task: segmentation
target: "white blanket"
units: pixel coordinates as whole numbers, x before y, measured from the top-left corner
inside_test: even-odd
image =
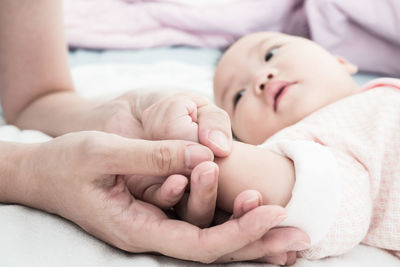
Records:
[[[162,265],[177,266],[204,266],[200,264],[177,260],[162,256],[145,254],[129,254],[114,248],[89,235],[72,223],[59,217],[36,210],[15,205],[0,205],[0,266],[116,266],[120,267],[129,266],[158,266]],[[130,89],[157,88],[169,88],[181,91],[193,91],[211,97],[212,93],[212,85],[213,67],[203,67],[174,62],[165,62],[160,64],[144,65],[101,65],[80,67],[72,71],[76,87],[79,93],[90,98],[110,98]],[[389,253],[375,248],[359,245],[349,253],[338,257],[316,261],[298,260],[295,267],[304,267],[363,266],[382,266],[389,267],[400,266],[400,261]],[[0,140],[27,142],[39,142],[49,140],[48,136],[36,131],[21,131],[13,126],[2,125],[0,129]],[[231,266],[251,266],[257,264],[247,263],[238,263]]]

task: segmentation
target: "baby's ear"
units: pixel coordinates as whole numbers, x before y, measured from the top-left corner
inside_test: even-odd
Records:
[[[350,75],[357,73],[358,69],[358,67],[350,62],[344,58],[340,56],[335,56],[337,60],[344,68]]]

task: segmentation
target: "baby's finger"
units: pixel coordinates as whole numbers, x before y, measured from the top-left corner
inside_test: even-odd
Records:
[[[230,119],[228,114],[223,110],[218,107],[212,103],[206,98],[201,96],[191,95],[187,95],[197,104],[197,121],[199,128],[198,134],[200,143],[210,148],[216,156],[222,157],[226,156],[230,153],[232,144],[232,136]]]
[[[223,157],[229,155],[232,145],[232,138],[231,125],[230,121],[229,116],[225,111],[212,104],[209,104],[202,107],[198,108],[198,116],[199,138],[200,143],[210,148],[216,156]]]
[[[152,105],[143,112],[142,119],[143,130],[144,130],[146,139],[155,140],[165,140],[169,139],[180,140],[184,140],[198,142],[197,111],[197,107],[196,103],[186,96],[182,95],[174,95]]]

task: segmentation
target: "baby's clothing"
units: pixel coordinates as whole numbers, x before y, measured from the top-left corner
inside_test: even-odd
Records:
[[[363,92],[340,100],[317,111],[297,123],[278,132],[261,145],[292,159],[295,166],[296,180],[291,199],[287,206],[288,216],[283,225],[296,226],[308,233],[311,239],[311,247],[299,253],[303,258],[316,259],[345,253],[360,243],[389,250],[400,257],[400,84],[400,80],[384,78],[372,81],[365,86]]]

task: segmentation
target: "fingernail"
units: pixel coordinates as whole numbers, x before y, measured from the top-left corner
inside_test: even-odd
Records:
[[[181,187],[183,186],[179,187],[178,186],[172,189],[173,196],[174,195],[180,195],[183,191],[185,188],[185,186]]]
[[[277,226],[280,223],[285,219],[287,218],[287,216],[285,213],[284,215],[280,215],[275,218],[271,221],[270,228],[273,227]]]
[[[287,261],[287,255],[288,254],[284,253],[282,254],[278,256],[277,255],[277,259],[278,265],[285,265]]]
[[[199,145],[189,145],[186,147],[185,156],[185,162],[186,166],[190,169],[192,169],[198,165],[200,163],[205,161],[209,161],[213,160],[213,155],[211,151],[207,148],[203,146]]]
[[[293,244],[289,245],[288,250],[291,251],[299,251],[304,250],[310,247],[310,244],[308,242],[304,241],[299,241],[295,242]]]
[[[208,186],[214,183],[214,177],[215,170],[213,169],[214,170],[207,171],[201,174],[200,175],[199,179],[201,184],[204,186]]]
[[[256,196],[252,198],[247,200],[243,203],[242,211],[245,212],[247,212],[252,209],[256,207],[257,207],[260,202],[260,198],[257,196]]]
[[[217,130],[214,130],[210,132],[208,136],[209,140],[216,146],[220,148],[221,150],[228,151],[229,149],[229,143],[227,137],[221,131]]]

